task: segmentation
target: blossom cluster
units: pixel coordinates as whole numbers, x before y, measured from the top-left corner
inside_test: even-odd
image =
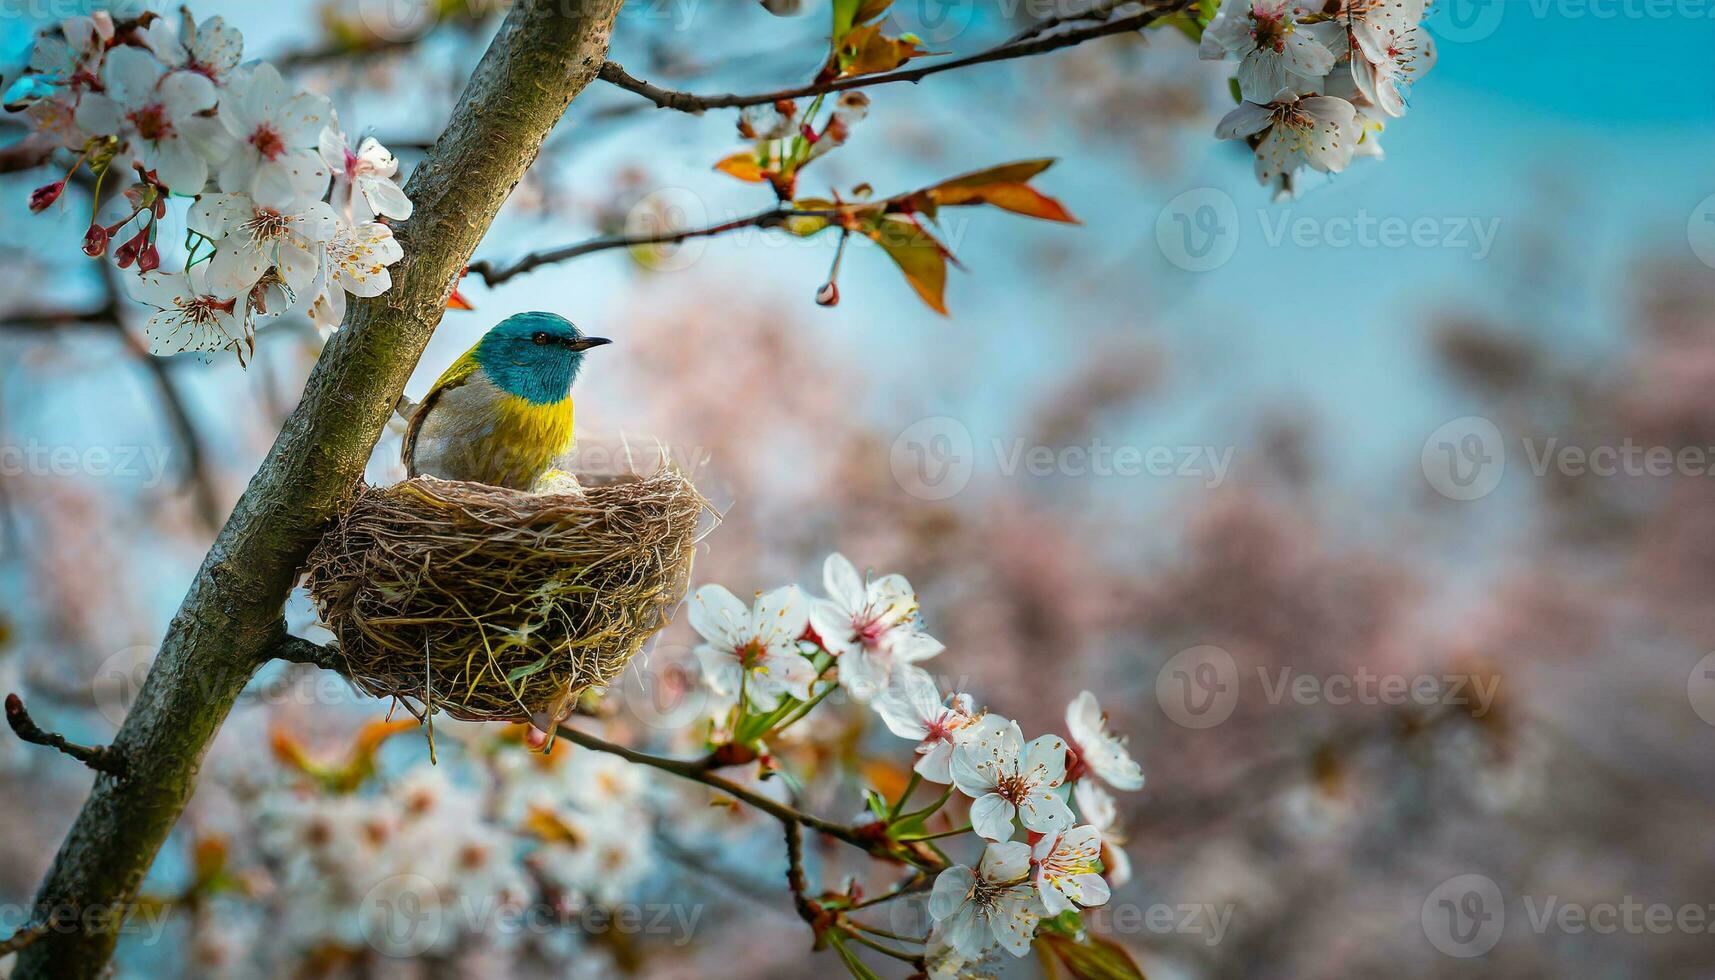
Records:
[[[1107,902],[1112,884],[1129,879],[1115,799],[1104,786],[1137,791],[1145,776],[1088,690],[1073,700],[1066,713],[1066,737],[1046,733],[1026,742],[1019,723],[978,708],[967,692],[944,692],[922,664],[945,648],[925,631],[916,593],[902,575],[863,576],[843,554],[829,555],[823,569],[825,596],[808,598],[795,585],[760,593],[748,607],[721,585],[703,585],[692,598],[689,620],[704,640],[696,649],[708,683],[719,694],[735,698],[728,732],[743,732],[749,711],[789,723],[836,689],[874,710],[891,733],[915,743],[914,786],[920,781],[949,787],[941,802],[916,818],[926,820],[956,791],[969,800],[969,826],[934,839],[968,832],[983,849],[975,865],[951,865],[938,873],[928,905],[934,925],[924,944],[937,974],[957,975],[998,948],[1020,957],[1029,951],[1039,921]],[[1013,840],[1022,827],[1026,840]]]
[[[451,778],[448,765],[418,765],[395,777],[340,778],[347,772],[319,764],[278,731],[275,752],[288,762],[288,779],[268,782],[256,795],[256,845],[261,866],[271,870],[265,892],[282,914],[280,940],[297,951],[339,950],[449,954],[458,949],[524,941],[576,942],[566,929],[531,934],[490,927],[500,913],[550,903],[561,916],[586,907],[611,907],[632,899],[650,867],[654,814],[641,771],[616,757],[579,750],[564,742],[548,753],[532,751],[513,731],[494,738],[478,726],[448,726],[478,770],[473,785]],[[422,935],[396,936],[385,916],[398,907],[447,908],[427,949]],[[411,724],[374,723],[357,741],[375,743],[383,733],[415,730]],[[584,955],[577,949],[536,950],[556,958]],[[418,944],[407,949],[389,948],[394,941]]]
[[[1237,59],[1236,88],[1240,104],[1216,125],[1217,138],[1246,140],[1254,149],[1257,181],[1290,196],[1304,167],[1322,173],[1342,172],[1356,155],[1381,157],[1379,138],[1387,119],[1403,116],[1409,87],[1435,64],[1433,40],[1421,25],[1428,0],[1339,0],[1305,7],[1291,0],[1227,0],[1202,34],[1199,54],[1205,60]]]
[[[119,268],[137,267],[135,298],[156,310],[145,331],[153,353],[234,350],[242,361],[253,347],[255,322],[296,309],[327,333],[341,324],[348,295],[377,296],[391,288],[390,268],[403,254],[384,218],[407,219],[413,205],[393,179],[399,164],[373,137],[351,147],[327,98],[289,87],[275,67],[264,62],[242,63],[243,36],[217,16],[197,23],[187,10],[176,25],[154,14],[118,23],[106,12],[68,18],[37,40],[28,69],[6,92],[6,109],[26,113],[36,134],[77,157],[70,174],[33,192],[30,207],[39,212],[55,202],[78,169],[87,166],[95,181],[94,215],[83,248],[97,259],[112,251]],[[190,198],[186,219],[183,271],[164,271],[158,244],[170,200]],[[103,190],[120,190],[109,211],[100,206]]]

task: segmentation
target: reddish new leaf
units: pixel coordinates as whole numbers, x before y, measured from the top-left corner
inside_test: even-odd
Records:
[[[1038,933],[1036,942],[1051,953],[1074,980],[1148,980],[1125,948],[1110,940],[1087,934],[1082,942],[1062,933],[1045,929]]]

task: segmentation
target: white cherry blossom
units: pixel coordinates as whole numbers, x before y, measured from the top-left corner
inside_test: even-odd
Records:
[[[1350,161],[1361,133],[1353,104],[1343,99],[1324,96],[1314,96],[1263,104],[1246,101],[1226,115],[1217,126],[1216,135],[1222,139],[1240,139],[1262,134],[1255,151],[1255,171],[1259,183],[1272,184],[1286,178],[1303,166],[1325,173],[1341,172]]]
[[[919,757],[913,768],[923,779],[940,784],[951,783],[951,762],[954,748],[976,721],[969,695],[961,693],[950,694],[943,699],[933,679],[925,672],[915,667],[897,671],[887,690],[871,703],[892,733],[918,743],[915,750]]]
[[[221,191],[250,194],[262,205],[278,208],[288,207],[296,201],[322,199],[328,186],[329,173],[316,150],[320,134],[332,112],[325,98],[290,89],[273,66],[265,63],[257,66],[247,79],[233,81],[227,95],[220,100],[220,120],[238,144],[218,173]],[[199,77],[189,72],[174,74]]]
[[[87,93],[80,102],[75,116],[78,127],[92,134],[123,135],[146,168],[154,170],[161,182],[176,194],[199,195],[207,182],[211,163],[218,163],[230,150],[230,144],[217,120],[200,114],[215,107],[218,97],[213,84],[207,77],[191,72],[169,72],[145,49],[121,45],[107,54],[102,74],[106,94]]]
[[[181,8],[180,24],[176,32],[165,17],[155,19],[143,33],[143,40],[162,62],[171,68],[195,72],[208,78],[217,85],[223,85],[242,59],[243,37],[239,30],[226,24],[220,16],[212,16],[198,25],[187,8]]]
[[[286,210],[265,207],[241,194],[207,194],[189,211],[188,227],[216,241],[216,252],[208,264],[208,283],[216,290],[237,294],[250,291],[272,267],[289,297],[306,293],[316,279],[327,244],[338,234],[337,216],[326,202],[311,201]]]
[[[916,593],[902,575],[891,574],[868,580],[840,553],[829,555],[824,564],[824,585],[829,597],[815,600],[811,614],[811,624],[827,650],[838,658],[839,681],[859,702],[866,702],[885,689],[897,665],[915,664],[941,653],[945,646],[921,630]]]
[[[1028,954],[1036,926],[1044,912],[1031,879],[1030,847],[1022,842],[1003,842],[988,844],[976,869],[960,865],[941,871],[932,888],[929,903],[936,941],[949,946],[966,959],[975,959],[997,942],[1012,955],[1021,957]]]
[[[695,651],[713,689],[729,696],[742,688],[751,704],[763,711],[774,708],[783,694],[807,701],[818,672],[796,645],[808,622],[807,603],[794,585],[759,594],[749,609],[721,585],[705,585],[691,599],[689,614],[691,625],[705,640]]]
[[[1240,61],[1237,77],[1243,100],[1266,104],[1283,94],[1314,94],[1322,91],[1322,80],[1332,69],[1338,54],[1344,53],[1345,28],[1337,22],[1300,23],[1301,14],[1289,0],[1226,0],[1219,13],[1203,33],[1198,54],[1205,60],[1222,60],[1231,55]]]
[[[1026,744],[1018,724],[992,715],[986,716],[954,750],[950,766],[953,783],[962,792],[974,798],[971,808],[972,829],[988,840],[1004,841],[1012,837],[1014,816],[1029,830],[1040,833],[1056,832],[1070,826],[1073,815],[1058,790],[1066,774],[1066,743],[1056,735],[1043,735]]]
[[[361,223],[375,220],[382,216],[402,220],[409,218],[413,212],[413,204],[394,179],[398,169],[397,159],[374,137],[365,137],[354,152],[343,133],[329,126],[320,135],[319,152],[322,160],[334,176],[332,202],[348,222]]]
[[[108,43],[114,35],[114,26],[110,13],[100,12],[87,16],[72,16],[61,21],[59,35],[44,34],[35,41],[28,67],[31,71],[58,85],[64,85],[76,90],[89,88],[97,79],[97,71]]]
[[[1356,86],[1368,102],[1391,116],[1398,117],[1405,115],[1407,90],[1434,66],[1437,55],[1432,37],[1419,26],[1414,25],[1402,31],[1388,35],[1382,59],[1373,62],[1367,58],[1353,58],[1351,65],[1351,73]]]
[[[1093,780],[1081,780],[1074,785],[1074,799],[1083,820],[1097,829],[1101,836],[1101,859],[1104,866],[1104,876],[1113,887],[1123,886],[1131,879],[1131,866],[1129,858],[1123,848],[1127,839],[1119,823],[1118,807],[1114,797]]]
[[[204,283],[202,266],[196,266],[188,273],[151,272],[140,275],[132,288],[134,297],[159,311],[149,318],[145,333],[151,354],[169,355],[187,351],[210,352],[237,348],[249,335],[236,299],[215,294]]]
[[[1095,826],[1082,825],[1057,834],[1044,834],[1032,847],[1031,862],[1034,880],[1047,915],[1053,916],[1069,910],[1106,904],[1110,896],[1109,886],[1098,871],[1102,847],[1101,834]]]
[[[403,249],[395,239],[391,227],[378,223],[369,223],[353,227],[341,227],[327,243],[322,271],[315,283],[309,313],[311,320],[325,333],[336,330],[344,318],[347,292],[360,297],[379,296],[391,288],[390,266],[403,258]]]
[[[1144,784],[1144,776],[1138,763],[1130,757],[1124,738],[1112,734],[1107,728],[1107,718],[1091,691],[1081,692],[1067,707],[1066,718],[1071,745],[1077,760],[1074,768],[1092,773],[1117,789],[1138,791]]]
[[[1426,0],[1343,0],[1333,18],[1347,27],[1353,44],[1363,56],[1372,62],[1379,62],[1385,59],[1390,38],[1417,26],[1425,15]]]

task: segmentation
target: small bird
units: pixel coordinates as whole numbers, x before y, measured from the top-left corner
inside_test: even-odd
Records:
[[[530,489],[556,458],[574,446],[572,386],[581,369],[585,350],[612,342],[607,338],[589,337],[567,319],[549,312],[530,312],[510,316],[490,330],[439,377],[421,403],[410,413],[401,455],[409,476],[425,475],[522,490]]]

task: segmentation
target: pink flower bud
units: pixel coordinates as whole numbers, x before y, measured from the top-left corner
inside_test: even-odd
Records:
[[[33,212],[38,213],[44,210],[56,202],[62,194],[65,188],[65,182],[61,180],[35,189],[31,194],[29,200],[29,209]]]
[[[85,236],[82,248],[85,254],[93,258],[98,258],[106,253],[109,243],[110,236],[108,230],[98,223],[92,223]]]

